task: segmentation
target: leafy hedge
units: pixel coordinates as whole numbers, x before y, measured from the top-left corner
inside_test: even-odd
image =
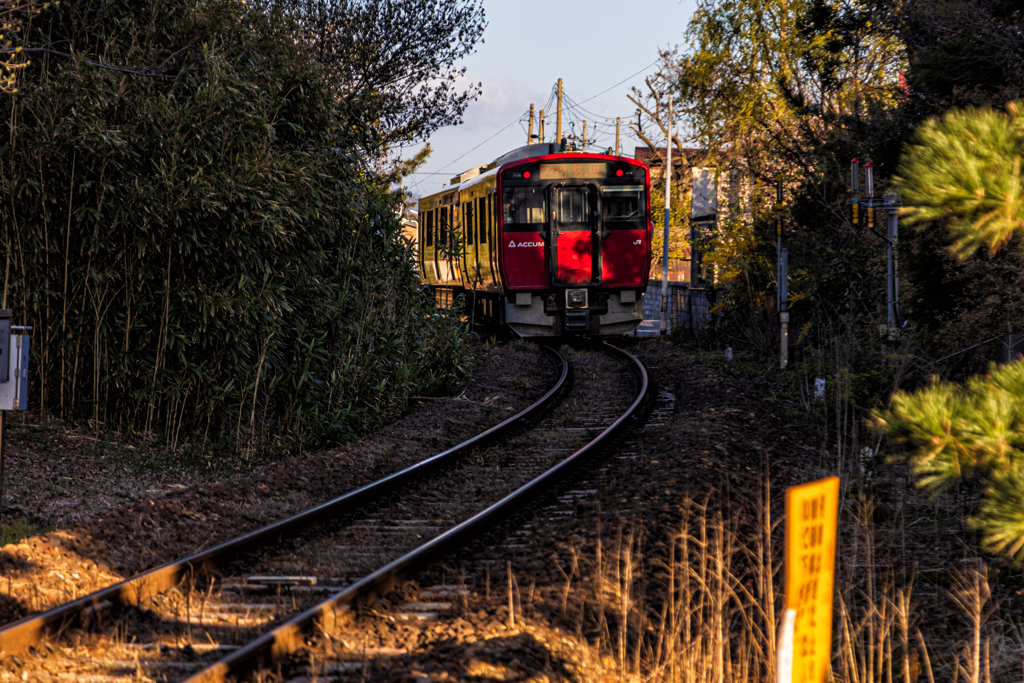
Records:
[[[459,380],[465,354],[455,321],[436,313],[418,288],[411,253],[393,213],[393,198],[355,153],[359,127],[346,122],[319,70],[298,51],[289,22],[234,0],[108,0],[68,3],[37,18],[25,44],[57,46],[91,61],[35,52],[15,95],[0,95],[0,103],[10,114],[10,133],[0,141],[0,212],[5,262],[3,298],[18,320],[33,325],[33,402],[42,412],[164,433],[172,444],[194,436],[230,440],[243,451],[283,436],[306,444],[341,439],[395,413],[409,393],[444,390]]]

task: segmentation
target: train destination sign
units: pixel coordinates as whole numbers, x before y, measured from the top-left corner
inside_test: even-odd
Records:
[[[788,488],[786,494],[785,609],[780,630],[777,670],[777,683],[824,683],[828,678],[831,653],[831,632],[838,507],[839,477],[829,478]]]
[[[579,162],[577,163],[549,163],[540,165],[540,180],[572,179],[577,178],[588,179],[607,178],[608,164],[603,162]]]

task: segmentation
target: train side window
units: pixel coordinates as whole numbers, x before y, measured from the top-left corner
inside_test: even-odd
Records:
[[[482,212],[485,217],[485,232],[486,237],[484,238],[487,243],[492,243],[493,240],[492,235],[492,217],[490,199],[490,194],[481,199]]]
[[[474,206],[472,200],[464,205],[466,242],[468,246],[474,244]]]
[[[488,241],[487,234],[487,218],[486,211],[484,207],[484,198],[482,197],[476,199],[476,211],[478,216],[479,232],[479,244],[486,245]]]
[[[425,213],[424,219],[424,238],[426,247],[433,247],[433,222],[435,212],[432,210]]]
[[[489,209],[490,223],[492,234],[492,243],[496,243],[497,229],[497,217],[495,209],[497,196],[492,193],[489,197]]]
[[[448,207],[441,207],[439,218],[438,243],[443,246],[447,244],[448,239],[449,211]]]

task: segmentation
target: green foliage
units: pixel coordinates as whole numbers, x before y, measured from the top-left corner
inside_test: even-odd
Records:
[[[907,202],[906,216],[914,223],[945,221],[953,241],[950,249],[963,260],[985,245],[994,253],[1024,225],[1024,187],[1021,176],[1020,160],[1024,147],[1024,124],[1016,114],[1018,105],[1011,103],[1009,116],[983,107],[950,111],[943,117],[930,119],[920,126],[912,144],[908,146],[901,161],[897,183]]]
[[[689,121],[693,134],[709,151],[702,165],[717,167],[721,196],[729,195],[729,212],[711,243],[704,262],[715,267],[722,288],[716,325],[723,342],[749,344],[764,354],[776,354],[778,334],[775,308],[777,269],[775,179],[782,178],[784,202],[782,246],[789,251],[791,329],[800,329],[799,343],[829,343],[825,334],[810,334],[817,329],[876,328],[874,321],[853,320],[855,315],[884,316],[884,240],[863,225],[852,227],[845,215],[846,186],[841,175],[847,161],[898,134],[899,70],[905,68],[905,55],[877,2],[839,2],[831,0],[710,0],[702,3],[687,32],[690,51],[678,64],[677,105]]]
[[[291,25],[279,15],[259,12],[237,0],[159,0],[153,3],[111,0],[100,3],[68,3],[38,22],[26,39],[41,44],[65,41],[105,62],[146,68],[154,77],[141,77],[51,56],[40,58],[23,74],[21,92],[0,102],[10,114],[10,133],[0,144],[0,213],[5,261],[4,299],[23,321],[34,326],[33,400],[42,411],[164,433],[173,445],[187,440],[224,439],[246,453],[273,441],[308,445],[343,439],[397,413],[409,393],[443,390],[459,378],[458,369],[438,378],[417,361],[424,351],[445,367],[464,360],[465,349],[451,343],[458,322],[435,314],[420,293],[411,251],[394,213],[395,198],[357,155],[363,128],[350,126],[317,66],[297,47]]]
[[[678,179],[673,179],[673,195],[672,199],[669,238],[670,249],[669,254],[670,259],[681,260],[688,254],[690,201],[688,192],[680,191]],[[652,259],[652,273],[660,278],[663,256],[665,201],[664,184],[652,186],[650,201],[653,230],[653,238],[651,243]]]
[[[713,154],[724,142],[731,142],[734,150],[757,164],[784,161],[786,167],[812,168],[816,148],[829,138],[833,124],[848,124],[875,107],[893,103],[896,69],[900,69],[904,58],[891,34],[872,27],[872,16],[878,12],[872,1],[841,2],[834,0],[710,0],[703,2],[690,23],[686,35],[693,49],[680,65],[679,106],[691,120],[697,136]]]
[[[350,124],[360,128],[364,152],[377,157],[398,145],[427,138],[436,128],[459,123],[468,104],[480,95],[480,83],[462,89],[466,69],[453,66],[474,52],[476,44],[481,41],[486,24],[482,0],[392,0],[383,3],[376,0],[258,0],[258,4],[279,10],[297,22],[301,47],[323,70],[323,76],[336,94]]]
[[[920,486],[933,490],[944,490],[962,477],[982,477],[988,482],[982,503],[972,522],[982,533],[985,546],[995,552],[1002,552],[1019,561],[1024,561],[1024,360],[992,368],[987,375],[972,377],[964,386],[936,380],[929,386],[913,392],[898,392],[893,395],[891,409],[874,411],[874,424],[891,442],[907,449],[906,459]]]
[[[18,519],[14,521],[0,523],[0,548],[9,544],[15,544],[26,538],[54,531],[54,526],[43,524],[41,520],[34,516],[28,516],[30,517]]]

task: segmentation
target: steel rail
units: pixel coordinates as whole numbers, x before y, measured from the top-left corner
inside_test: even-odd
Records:
[[[49,633],[74,624],[90,610],[101,610],[111,605],[138,606],[144,599],[175,587],[189,574],[214,570],[246,554],[333,519],[356,512],[361,508],[378,501],[452,463],[460,456],[473,449],[491,444],[547,408],[569,384],[570,370],[567,360],[555,350],[541,346],[560,371],[558,380],[539,400],[500,423],[468,440],[405,469],[302,512],[189,556],[146,571],[83,597],[0,628],[0,657],[15,654],[23,654],[42,640]]]
[[[507,521],[567,478],[594,457],[641,413],[649,401],[651,385],[645,368],[638,358],[622,349],[603,343],[606,348],[622,355],[630,361],[637,387],[637,395],[630,407],[593,440],[553,467],[499,501],[409,553],[380,568],[328,599],[298,615],[186,679],[183,683],[224,683],[244,680],[255,672],[285,658],[303,646],[306,635],[319,628],[329,632],[349,614],[353,606],[385,595],[396,586],[428,566],[437,559],[463,547]]]

